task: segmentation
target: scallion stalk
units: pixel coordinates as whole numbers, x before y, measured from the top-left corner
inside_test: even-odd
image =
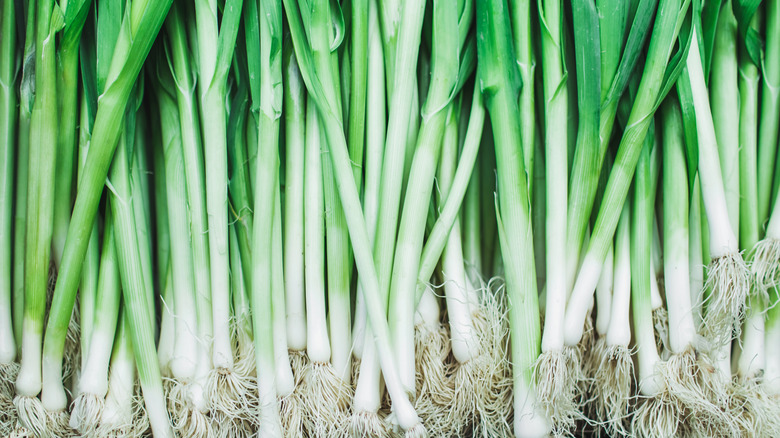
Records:
[[[36,397],[42,388],[42,344],[50,262],[54,199],[54,179],[56,160],[56,148],[58,131],[55,44],[55,34],[58,29],[57,20],[63,17],[53,14],[54,6],[52,1],[41,0],[35,6],[35,97],[30,122],[28,182],[25,263],[25,306],[21,366],[16,382],[17,397],[15,402],[22,424],[34,433],[44,435],[51,433],[50,427],[58,426],[34,414],[37,405],[41,403]],[[44,391],[43,397],[50,395],[55,397],[42,400],[49,412],[61,412],[68,404],[61,377],[61,353],[54,373],[59,379],[52,382],[55,394],[50,391]]]
[[[48,379],[55,385],[61,385],[61,361],[66,332],[70,319],[81,271],[81,266],[86,250],[111,159],[119,139],[122,126],[120,122],[129,99],[131,90],[153,41],[157,34],[170,5],[171,1],[151,2],[138,1],[132,3],[118,32],[118,37],[95,119],[90,148],[74,208],[50,311],[44,350],[46,357],[53,359],[46,364]],[[147,361],[139,365],[143,384],[149,388],[148,404],[158,403],[154,427],[163,437],[170,429],[165,414],[165,425],[161,418],[163,402],[161,385],[158,396],[152,387],[159,384],[159,368],[155,357],[154,363]],[[152,333],[140,333],[151,326],[151,319],[146,325],[131,317],[131,330],[138,343],[137,354],[142,358],[149,356],[149,351],[142,349],[154,346]],[[64,390],[55,390],[53,386],[49,405],[54,407],[67,404]],[[143,298],[143,309],[133,306],[133,316],[152,318],[148,313],[148,299]],[[134,291],[139,294],[148,294],[140,283]],[[138,237],[133,229],[133,239]],[[31,163],[35,157],[31,154]],[[26,389],[29,394],[31,387]]]
[[[712,260],[708,268],[705,288],[712,291],[706,303],[706,312],[704,316],[704,334],[720,344],[725,345],[732,336],[730,327],[735,326],[738,330],[744,311],[745,300],[749,292],[747,267],[739,252],[737,239],[730,221],[720,165],[716,149],[717,141],[703,74],[697,39],[694,36],[691,40],[691,48],[688,55],[687,66],[696,117],[698,144],[698,165],[703,203],[706,213],[709,230],[709,254]]]
[[[368,66],[367,81],[368,99],[373,103],[366,108],[365,171],[363,197],[363,207],[372,247],[378,219],[378,205],[379,201],[382,163],[386,133],[386,105],[385,70],[376,0],[370,0],[368,7]],[[355,322],[353,330],[353,354],[358,358],[362,358],[363,340],[363,334],[366,329],[366,315],[362,289],[358,286],[355,309]]]
[[[296,54],[304,81],[323,121],[324,128],[332,156],[337,185],[344,210],[361,282],[363,287],[371,328],[375,335],[377,350],[388,391],[393,401],[395,418],[402,429],[409,434],[424,433],[424,428],[401,386],[390,341],[389,330],[385,316],[385,307],[370,248],[367,229],[349,160],[346,142],[333,102],[328,101],[322,89],[322,84],[314,73],[312,56],[306,38],[301,20],[300,11],[290,0],[283,0]]]
[[[17,350],[14,334],[12,300],[12,275],[15,265],[12,259],[14,187],[14,173],[17,120],[18,114],[17,105],[16,76],[18,70],[16,66],[16,35],[15,6],[13,1],[4,2],[0,22],[2,37],[0,44],[0,164],[0,217],[0,392],[0,396],[11,397],[13,393],[12,385],[17,369],[15,362]]]
[[[451,98],[456,86],[459,53],[465,36],[459,22],[457,3],[453,1],[438,1],[433,4],[433,38],[435,46],[431,61],[432,67],[431,85],[422,110],[423,119],[412,161],[397,238],[392,274],[388,318],[391,324],[402,384],[409,394],[415,394],[414,333],[415,288],[423,244],[427,211],[430,203],[435,173],[440,154],[443,133]],[[471,12],[467,8],[462,15],[469,17]],[[383,214],[380,218],[380,237]],[[384,212],[381,202],[380,211]]]
[[[225,6],[221,21],[218,21],[217,0],[200,0],[195,3],[195,14],[198,58],[198,89],[202,126],[204,162],[208,164],[205,171],[206,203],[210,259],[211,301],[213,336],[211,351],[214,369],[213,379],[222,380],[231,378],[234,361],[231,346],[229,321],[230,319],[227,192],[226,188],[228,179],[227,156],[226,111],[224,107],[227,89],[227,77],[235,46],[241,14],[242,0],[231,0]],[[220,391],[230,391],[227,385],[218,384]],[[220,410],[222,406],[213,406],[214,409]]]
[[[521,84],[516,64],[510,62],[513,52],[506,1],[493,0],[476,3],[479,65],[479,83],[489,112],[495,141],[496,161],[498,168],[498,193],[496,197],[496,206],[501,253],[505,262],[506,292],[508,300],[514,385],[515,435],[519,437],[547,436],[550,429],[549,418],[537,408],[536,387],[533,368],[540,353],[541,336],[533,252],[533,246],[529,206],[530,200],[525,177],[522,150],[516,146],[522,142],[516,97]]]
[[[273,304],[273,257],[282,255],[273,253],[273,217],[282,213],[275,213],[275,189],[279,180],[279,126],[282,102],[282,21],[281,2],[272,0],[260,0],[258,7],[260,47],[259,59],[261,80],[259,96],[252,94],[257,119],[258,137],[254,199],[254,209],[268,210],[268,214],[254,214],[252,253],[251,301],[254,332],[256,363],[258,378],[258,399],[260,415],[260,435],[272,437],[282,437],[282,432],[277,395],[274,341]]]
[[[82,353],[85,357],[81,377],[79,381],[79,397],[74,401],[70,422],[71,427],[86,435],[94,434],[98,428],[109,383],[109,365],[115,338],[121,298],[121,289],[115,243],[114,225],[109,210],[106,216],[106,223],[103,235],[102,251],[100,257],[100,270],[98,282],[98,293],[95,308],[94,329],[89,333],[91,349]]]
[[[777,154],[778,140],[778,132],[780,128],[780,67],[780,0],[768,0],[765,4],[764,15],[766,20],[765,25],[765,40],[764,61],[761,74],[761,93],[759,130],[758,135],[758,162],[757,177],[759,182],[758,187],[758,218],[761,226],[769,217],[771,212],[772,198],[772,182]],[[780,179],[776,175],[773,179]]]
[[[286,55],[284,69],[284,84],[285,160],[285,190],[283,239],[284,251],[285,305],[287,316],[287,345],[290,350],[298,351],[306,349],[306,322],[304,286],[304,169],[305,116],[306,110],[305,90],[295,58],[290,50]]]
[[[566,315],[565,340],[566,345],[576,345],[581,339],[590,300],[597,284],[610,241],[612,241],[619,217],[619,208],[625,201],[633,174],[654,112],[661,95],[663,85],[669,82],[665,75],[670,59],[679,65],[680,58],[671,58],[680,27],[688,9],[689,2],[676,0],[662,0],[659,5],[648,49],[648,56],[639,86],[605,191],[596,222],[573,290],[567,305]],[[684,45],[679,52],[684,53],[686,48]]]

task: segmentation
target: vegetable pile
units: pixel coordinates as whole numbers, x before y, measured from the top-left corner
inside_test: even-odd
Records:
[[[778,436],[780,420],[780,0],[24,0],[3,0],[0,24],[0,436],[27,437],[313,437]]]

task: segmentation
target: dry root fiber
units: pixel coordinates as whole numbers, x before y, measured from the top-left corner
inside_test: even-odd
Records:
[[[289,395],[279,400],[280,413],[283,433],[284,437],[295,438],[305,438],[306,436],[303,422],[306,409],[304,403],[297,390],[297,384],[296,389]]]
[[[15,394],[15,383],[20,367],[19,363],[13,362],[8,363],[0,363],[0,396],[4,396],[12,400]]]
[[[638,401],[631,422],[631,436],[642,438],[666,438],[679,436],[684,419],[681,408],[670,395],[667,389],[654,397],[640,398]]]
[[[123,408],[118,409],[112,414],[113,409],[104,409],[104,414],[101,420],[101,424],[98,426],[96,436],[110,438],[137,438],[151,436],[149,421],[144,408],[143,400],[140,390],[140,386],[136,385],[134,398],[132,397],[129,415],[129,418],[126,412],[120,412]]]
[[[17,421],[16,416],[16,410],[10,397],[0,394],[0,436],[9,436],[13,431]]]
[[[45,438],[51,435],[48,428],[46,411],[38,397],[16,396],[13,401],[16,411],[19,424],[30,432],[35,436]]]
[[[449,335],[444,325],[440,324],[433,329],[425,324],[416,324],[415,333],[416,396],[414,406],[419,416],[433,436],[438,436],[445,432],[451,423],[447,418],[447,410],[453,402],[454,390],[449,375],[451,371],[451,361],[447,361],[451,351]]]
[[[60,437],[62,438],[80,436],[69,425],[69,414],[65,411],[61,411],[59,412],[47,412],[47,418],[48,428],[52,437]]]
[[[169,387],[167,396],[168,410],[171,419],[172,427],[176,435],[182,437],[191,437],[195,438],[202,437],[209,437],[213,433],[207,411],[203,412],[193,407],[189,400],[188,393],[191,389],[189,384],[185,384],[173,379],[173,383]]]
[[[686,420],[686,426],[691,436],[712,437],[739,437],[741,427],[739,417],[742,408],[738,389],[727,376],[723,376],[706,355],[698,354],[696,358],[695,373],[696,386],[704,395],[709,402],[709,405],[700,404],[696,406],[687,405],[687,410],[692,413]],[[682,392],[682,388],[678,387],[674,389]]]
[[[702,368],[703,363],[698,359],[694,350],[690,348],[679,354],[672,354],[661,368],[665,384],[673,398],[685,409],[697,415],[717,414],[717,407],[712,403],[707,395],[707,390],[701,386],[703,380],[700,376],[709,370]],[[709,390],[714,391],[715,387]]]
[[[389,438],[391,435],[384,420],[378,413],[372,412],[359,412],[355,411],[350,418],[348,428],[348,436],[355,438]]]
[[[760,378],[748,378],[738,382],[734,382],[732,392],[732,405],[735,411],[734,423],[739,428],[736,432],[741,436],[751,436],[772,437],[780,435],[780,403],[766,393],[761,382]]]
[[[610,346],[606,345],[606,341],[602,338],[597,343],[595,354],[599,358],[590,386],[590,395],[593,402],[593,415],[597,428],[606,432],[607,436],[628,436],[624,424],[629,415],[629,405],[632,397],[631,392],[634,385],[634,376],[633,363],[630,350],[624,346],[614,345]]]
[[[755,275],[756,281],[760,288],[765,290],[780,284],[780,240],[769,238],[758,242],[754,248],[752,259],[751,268]]]
[[[349,416],[350,403],[352,399],[352,388],[338,377],[330,363],[322,363],[310,362],[304,375],[300,386],[302,398],[308,411],[304,417],[304,426],[309,436],[326,437],[337,437],[344,434]]]
[[[254,415],[250,401],[250,394],[257,394],[256,380],[248,375],[242,375],[234,370],[220,369],[215,369],[210,372],[206,382],[206,394],[210,404],[209,410],[215,419],[230,419],[231,424],[215,422],[216,429],[222,428],[229,431],[245,422],[251,423]]]
[[[745,314],[745,305],[750,289],[750,274],[747,266],[740,253],[733,253],[712,260],[707,270],[707,278],[704,289],[712,291],[705,303],[706,310],[703,323],[703,335],[720,346],[735,338],[739,338],[739,333]]]
[[[305,402],[302,396],[302,381],[307,372],[309,362],[305,351],[289,350],[288,355],[292,369],[295,386],[293,393],[279,400],[280,404],[280,414],[283,433],[285,437],[296,438],[301,438],[306,437],[304,423],[304,419],[307,409]]]
[[[666,308],[663,306],[652,310],[652,314],[657,350],[663,355],[661,356],[666,357],[670,351],[669,346],[669,328],[668,313]]]
[[[511,436],[511,428],[509,420],[512,414],[512,368],[508,360],[508,322],[501,302],[488,290],[483,291],[479,309],[473,313],[472,317],[479,342],[478,354],[469,361],[456,365],[453,381],[454,394],[448,418],[452,425],[448,436],[463,436],[473,430],[473,436]]]
[[[102,413],[104,405],[104,398],[91,393],[82,393],[72,402],[70,421],[69,426],[84,436],[95,436]]]
[[[580,403],[582,399],[579,383],[586,379],[580,366],[580,354],[577,347],[565,347],[561,350],[545,352],[541,354],[536,366],[538,399],[539,404],[546,413],[553,425],[554,432],[562,434],[573,429],[577,420],[583,418]]]

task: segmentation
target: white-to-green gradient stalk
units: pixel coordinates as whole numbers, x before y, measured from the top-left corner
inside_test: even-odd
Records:
[[[613,296],[609,323],[606,340],[608,346],[617,346],[627,348],[631,340],[631,326],[630,322],[631,302],[631,232],[631,213],[630,202],[626,202],[623,207],[619,221],[615,239],[615,250],[613,288]]]
[[[204,155],[204,163],[208,163],[205,174],[206,204],[210,258],[213,335],[211,347],[214,368],[223,372],[232,372],[234,360],[231,348],[230,327],[229,257],[228,246],[228,195],[227,134],[226,130],[227,116],[225,105],[228,72],[235,47],[241,13],[242,0],[227,1],[220,23],[216,0],[197,0],[195,4],[195,14],[198,58],[198,87]]]
[[[393,265],[388,318],[391,326],[402,384],[409,394],[415,394],[416,373],[414,347],[414,316],[416,305],[415,291],[419,270],[419,262],[423,246],[426,221],[432,194],[433,183],[441,149],[442,137],[449,110],[451,96],[456,84],[460,48],[465,37],[459,25],[458,4],[453,0],[438,0],[433,3],[433,39],[435,43],[431,61],[433,67],[430,86],[422,112],[423,119],[412,161],[399,228],[395,259]],[[385,213],[380,203],[380,225]]]
[[[131,160],[127,152],[128,142],[132,140],[132,134],[125,133],[120,139],[113,163],[108,184],[112,187],[110,201],[116,240],[116,248],[123,293],[123,301],[126,307],[129,332],[134,346],[133,350],[144,395],[144,400],[152,429],[155,436],[172,437],[173,433],[166,408],[166,404],[155,346],[154,315],[150,309],[149,294],[152,289],[152,279],[144,275],[136,225],[136,217],[133,204],[141,200],[133,196],[130,164]]]
[[[30,122],[28,177],[26,238],[25,259],[25,304],[21,367],[16,383],[17,394],[24,397],[36,397],[42,388],[42,344],[53,227],[54,181],[58,128],[55,45],[55,34],[59,26],[51,23],[54,6],[53,1],[40,0],[36,5],[35,54],[35,97]],[[47,405],[55,412],[66,408],[67,401],[60,373],[62,355],[58,354],[60,361],[57,365],[59,379],[52,382],[60,387],[56,399]]]
[[[387,324],[385,306],[370,248],[367,228],[355,182],[343,129],[336,112],[337,104],[328,100],[314,69],[311,51],[307,41],[298,6],[291,0],[284,0],[286,15],[297,58],[301,67],[302,76],[309,92],[310,101],[315,103],[323,124],[330,150],[336,178],[336,183],[345,213],[360,280],[362,284],[370,322],[387,388],[393,402],[393,410],[398,425],[408,433],[417,434],[425,431],[411,403],[402,388],[390,340],[389,328]]]
[[[258,399],[261,429],[259,435],[282,438],[282,432],[277,399],[276,369],[274,343],[273,294],[273,258],[283,256],[273,253],[273,217],[281,215],[276,201],[279,179],[279,127],[282,103],[282,30],[281,2],[272,0],[260,0],[258,7],[260,46],[260,96],[252,96],[258,111],[258,140],[254,194],[255,210],[268,212],[265,214],[255,214],[252,241],[252,287],[251,298],[258,383]]]
[[[661,360],[657,350],[652,315],[651,290],[650,290],[652,271],[650,256],[652,241],[653,200],[655,196],[651,189],[652,185],[650,167],[652,142],[646,140],[638,164],[635,179],[631,228],[631,303],[633,322],[633,330],[637,351],[638,375],[638,390],[642,395],[652,397],[658,395],[663,388],[663,378],[658,374],[656,369]]]
[[[159,111],[162,136],[161,143],[164,154],[167,204],[171,249],[173,301],[175,305],[173,314],[176,337],[172,361],[169,364],[173,377],[181,383],[191,383],[195,376],[198,357],[198,325],[193,266],[192,248],[190,240],[189,220],[190,214],[187,204],[185,177],[181,137],[182,130],[177,103],[169,93],[174,90],[163,88],[174,84],[168,82],[154,88]]]
[[[12,277],[15,265],[12,259],[14,186],[14,172],[16,141],[17,117],[16,62],[16,37],[15,6],[13,1],[8,1],[3,4],[0,20],[0,86],[0,367],[4,364],[12,363],[16,357],[16,346],[12,318]]]
[[[704,318],[705,334],[716,337],[720,343],[727,343],[731,338],[730,328],[737,322],[737,330],[741,322],[742,312],[748,292],[748,272],[739,250],[737,238],[729,216],[729,207],[722,178],[721,165],[718,154],[716,133],[710,107],[695,30],[687,60],[687,67],[696,115],[696,127],[698,139],[698,172],[700,179],[702,198],[709,229],[709,255],[712,259],[707,274],[706,284],[712,291],[705,304],[707,309]]]
[[[780,124],[780,0],[767,0],[765,4],[764,14],[765,18],[765,41],[764,62],[762,66],[761,83],[760,121],[758,129],[758,160],[757,179],[761,182],[758,186],[758,214],[759,224],[763,227],[770,214],[772,202],[772,179],[777,155],[778,139]]]
[[[284,88],[285,164],[285,191],[284,214],[284,271],[285,303],[287,323],[287,345],[289,349],[298,351],[306,349],[306,323],[304,277],[304,182],[305,176],[304,153],[306,113],[305,86],[300,76],[300,72],[294,55],[291,53],[287,56],[284,68]]]
[[[321,165],[324,208],[325,237],[326,293],[323,298],[327,297],[327,328],[323,332],[329,329],[330,353],[327,360],[317,359],[310,354],[309,359],[315,362],[330,363],[336,375],[345,383],[349,382],[351,375],[351,337],[350,294],[351,260],[348,234],[342,206],[338,194],[329,146],[325,136],[321,136]],[[336,37],[332,24],[332,11],[329,2],[322,0],[312,2],[310,36],[312,53],[319,76],[325,86],[326,94],[330,102],[335,102],[343,125],[343,106],[340,79],[341,73],[338,67],[338,57],[332,46]],[[325,314],[325,300],[321,311]],[[312,328],[316,330],[321,330],[320,326]],[[355,181],[359,191],[359,184]]]
[[[567,290],[566,277],[566,258],[567,195],[568,189],[568,166],[567,129],[568,117],[568,77],[564,63],[563,44],[563,2],[559,0],[547,0],[540,3],[542,72],[544,95],[545,121],[545,132],[544,149],[545,153],[546,203],[546,289],[545,324],[542,340],[542,352],[560,351],[564,345],[562,325],[566,309]]]
[[[740,91],[737,85],[738,75],[737,46],[737,21],[733,13],[732,0],[727,0],[722,3],[717,25],[708,87],[711,112],[713,119],[722,179],[725,192],[729,221],[735,233],[739,230],[740,208],[740,195],[739,154],[741,146],[740,139]]]
[[[107,394],[109,382],[109,364],[114,343],[121,299],[120,281],[116,253],[113,221],[108,210],[103,236],[102,253],[100,257],[100,269],[97,288],[99,292],[95,306],[94,328],[89,334],[85,333],[90,339],[90,349],[84,352],[83,367],[79,381],[79,397],[74,403],[70,421],[70,426],[84,434],[92,432],[97,425],[95,416],[99,416],[102,409],[93,409],[90,403],[96,400],[99,406]]]
[[[498,193],[496,197],[496,208],[501,252],[504,264],[509,313],[511,345],[514,382],[515,435],[519,437],[533,437],[548,436],[550,429],[548,420],[536,405],[536,386],[533,367],[539,357],[541,337],[530,211],[530,200],[524,168],[520,129],[517,94],[521,85],[517,68],[514,60],[507,4],[504,0],[476,2],[479,65],[478,69],[479,84],[491,117],[498,170]]]
[[[69,227],[48,320],[44,347],[46,357],[52,360],[46,364],[46,375],[53,385],[61,385],[61,363],[66,333],[70,320],[83,262],[109,166],[118,142],[123,125],[122,121],[131,91],[146,57],[168,11],[171,1],[164,0],[159,2],[134,1],[124,16],[113,51],[113,55],[96,113],[89,152],[80,184]],[[131,331],[138,342],[139,359],[149,356],[149,351],[143,348],[154,348],[154,332],[147,332],[153,329],[148,298],[151,294],[151,277],[147,288],[140,280],[133,291],[139,294],[131,315]],[[139,360],[143,385],[149,388],[149,404],[164,405],[158,365],[155,356],[151,362],[147,359]],[[51,398],[45,403],[52,407],[66,405],[67,399],[63,390],[51,386]],[[170,432],[170,427],[167,423],[167,415],[163,415],[165,424],[158,415],[153,427],[163,436]],[[135,241],[138,237],[133,227],[132,237]],[[159,385],[159,394],[155,393],[155,385]],[[144,316],[150,319],[143,322]]]
[[[330,346],[327,328],[325,296],[326,290],[325,278],[324,229],[324,204],[322,184],[321,145],[320,129],[315,105],[308,99],[306,114],[305,176],[304,233],[304,258],[306,291],[307,337],[307,351],[310,361],[328,363],[330,359]]]
[[[369,0],[369,12],[368,35],[369,40],[368,57],[368,99],[373,103],[366,108],[366,150],[363,201],[363,209],[366,220],[371,245],[373,249],[378,217],[382,163],[384,152],[386,129],[386,102],[385,69],[376,0]],[[355,315],[353,329],[353,355],[357,358],[363,358],[363,349],[375,347],[367,347],[364,341],[367,330],[367,312],[365,306],[362,287],[358,284],[355,302]],[[378,373],[378,366],[374,366],[375,372]]]
[[[584,327],[584,323],[609,245],[612,241],[620,214],[620,209],[627,196],[632,176],[636,167],[646,135],[656,108],[668,63],[675,47],[680,26],[688,7],[688,1],[672,0],[660,0],[653,29],[650,39],[645,66],[637,92],[605,191],[594,228],[567,306],[565,320],[565,344],[571,346],[577,345],[582,337]]]
[[[179,114],[186,194],[189,212],[189,229],[190,235],[198,325],[196,335],[206,342],[200,342],[198,346],[198,380],[203,379],[212,366],[209,341],[213,336],[210,257],[205,185],[205,169],[201,136],[200,118],[195,95],[195,81],[190,63],[189,46],[181,4],[174,4],[165,23],[170,51],[170,64],[175,86],[175,91]]]
[[[668,99],[662,107],[660,120],[663,132],[663,168],[662,177],[663,229],[663,271],[669,321],[669,347],[673,353],[681,354],[691,347],[697,335],[691,300],[689,265],[689,213],[688,172],[681,114],[676,100]]]

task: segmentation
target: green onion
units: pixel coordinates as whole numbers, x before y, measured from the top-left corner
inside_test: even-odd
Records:
[[[692,38],[687,64],[695,112],[698,141],[698,165],[703,202],[706,212],[709,229],[709,254],[712,260],[708,269],[705,288],[712,291],[706,304],[707,309],[704,318],[705,335],[724,345],[732,336],[730,328],[736,320],[738,329],[744,308],[745,298],[748,293],[748,274],[747,267],[738,250],[738,243],[730,221],[718,155],[715,149],[717,144],[712,115],[710,111],[696,38]]]
[[[566,315],[565,340],[566,345],[575,346],[581,339],[585,320],[591,298],[597,284],[609,244],[612,240],[619,217],[619,210],[626,198],[632,176],[636,167],[644,140],[657,104],[671,85],[670,78],[666,76],[666,71],[671,68],[671,75],[679,74],[680,61],[687,47],[684,43],[676,57],[672,56],[679,29],[686,15],[689,3],[674,0],[660,2],[649,45],[647,60],[637,92],[605,191],[596,222],[573,290],[567,305]]]
[[[740,198],[739,157],[740,141],[739,137],[740,123],[740,94],[737,85],[738,72],[737,51],[737,22],[733,12],[732,0],[722,2],[716,30],[708,88],[710,95],[710,105],[718,148],[718,153],[730,224],[736,234],[739,229]]]
[[[129,98],[131,89],[146,56],[167,12],[170,2],[156,2],[152,4],[134,1],[121,27],[105,86],[96,115],[90,149],[70,225],[50,312],[44,349],[47,360],[47,381],[51,382],[52,398],[46,401],[49,407],[65,406],[67,401],[63,389],[55,390],[61,383],[61,360],[66,331],[74,303],[77,284],[81,273],[81,262],[86,251],[99,200],[110,160],[120,135],[121,126],[120,121]],[[153,333],[141,333],[141,328],[150,328],[133,317],[148,317],[148,299],[142,297],[151,293],[137,282],[135,293],[142,294],[135,299],[142,300],[145,311],[134,307],[131,320],[131,333],[137,341],[144,339],[145,344],[139,344],[136,352],[139,357],[147,358],[149,351],[142,348],[153,346]],[[139,366],[143,383],[150,388],[147,403],[155,403],[152,387],[159,378],[159,370],[155,359],[154,364],[147,362]],[[22,376],[21,394],[37,393],[33,374]],[[158,412],[158,418],[151,423],[163,436],[169,428],[168,424],[163,424]],[[31,162],[37,161],[31,152]],[[163,401],[159,399],[160,406],[164,406]]]
[[[254,221],[252,252],[251,302],[253,321],[258,384],[261,436],[282,437],[277,396],[274,341],[274,328],[272,308],[273,270],[273,258],[282,256],[273,252],[273,217],[281,214],[276,206],[274,186],[278,186],[279,176],[278,148],[279,144],[279,123],[282,101],[282,82],[281,5],[278,1],[262,0],[258,7],[260,46],[259,58],[261,79],[259,97],[252,91],[253,109],[256,113],[258,133],[254,208],[267,210],[268,214],[255,214]]]
[[[305,178],[304,151],[306,112],[305,90],[295,58],[291,51],[287,51],[284,66],[284,85],[285,159],[285,190],[283,239],[284,251],[284,269],[285,303],[287,323],[287,337],[286,344],[290,350],[299,351],[306,348],[306,321],[304,287],[304,182]]]
[[[765,58],[762,66],[761,85],[760,119],[758,137],[758,163],[757,178],[759,182],[758,187],[758,217],[761,226],[770,216],[772,201],[772,177],[777,156],[778,134],[780,127],[780,74],[780,3],[776,0],[767,0],[765,4],[764,16],[766,17],[765,30]]]
[[[657,349],[653,325],[650,284],[652,272],[650,256],[652,234],[653,200],[656,194],[652,192],[651,159],[652,138],[646,137],[636,172],[633,201],[633,212],[631,220],[631,306],[633,322],[632,326],[637,352],[637,377],[638,393],[645,397],[632,420],[632,433],[643,436],[658,434],[662,436],[674,436],[678,427],[678,420],[676,411],[658,409],[657,405],[668,403],[664,398],[666,392],[662,375],[656,371],[663,365]]]
[[[227,203],[227,176],[226,113],[224,106],[229,68],[235,46],[241,13],[242,0],[231,0],[225,4],[222,20],[218,22],[217,0],[200,0],[195,3],[196,36],[198,56],[198,89],[202,126],[204,161],[206,165],[205,179],[211,278],[211,304],[213,328],[211,350],[213,365],[216,371],[213,375],[215,379],[229,378],[233,370],[234,359],[231,349],[229,321],[230,317]],[[220,391],[230,390],[220,384]],[[221,406],[214,406],[218,411]]]
[[[519,111],[516,96],[521,85],[519,75],[514,62],[510,62],[512,49],[506,4],[503,0],[477,2],[477,26],[479,59],[483,61],[479,66],[478,74],[483,95],[491,117],[498,168],[498,190],[496,205],[501,252],[504,258],[506,274],[506,292],[508,299],[512,358],[514,377],[514,404],[515,414],[514,431],[516,436],[539,436],[547,434],[550,426],[544,413],[536,409],[536,385],[533,375],[533,366],[539,356],[541,337],[533,258],[533,247],[529,207],[530,201],[524,172],[522,150],[516,147],[522,140],[517,115]]]
[[[15,265],[12,256],[13,228],[14,174],[17,114],[16,76],[17,72],[16,61],[16,37],[15,6],[13,1],[4,2],[1,21],[2,42],[0,42],[0,164],[0,227],[0,391],[3,396],[10,397],[13,393],[11,385],[15,377],[16,341],[14,337],[12,297],[12,275]]]
[[[430,202],[436,168],[441,150],[441,139],[447,119],[451,96],[455,93],[460,45],[466,39],[460,26],[457,3],[442,1],[433,4],[433,38],[436,49],[432,54],[432,63],[431,85],[422,110],[423,119],[414,153],[404,200],[393,265],[388,318],[391,324],[402,384],[409,394],[415,394],[414,331],[415,287],[425,228],[425,218]],[[380,201],[380,239],[384,207]],[[467,18],[470,14],[470,9],[466,8],[463,13]]]
[[[89,334],[91,348],[83,353],[86,357],[79,382],[79,396],[74,402],[70,423],[71,427],[86,435],[95,432],[100,420],[109,383],[109,365],[119,317],[120,291],[120,282],[115,245],[114,224],[109,211],[106,216],[106,223],[103,235],[103,243],[100,258],[100,270],[97,288],[100,292],[95,303],[94,329]]]
[[[197,339],[211,339],[213,334],[212,313],[212,294],[206,202],[205,175],[200,121],[195,94],[195,84],[193,76],[193,69],[190,63],[190,53],[184,19],[184,12],[179,5],[173,5],[165,24],[170,52],[170,66],[175,85],[175,95],[181,129],[181,142],[184,165],[184,174],[187,200],[189,212],[189,233],[191,241],[192,257],[197,316],[197,327],[195,335]],[[208,400],[201,396],[209,371],[213,368],[209,345],[199,341],[197,351],[197,366],[195,384],[190,388],[191,398],[191,415],[199,415],[208,411]]]

